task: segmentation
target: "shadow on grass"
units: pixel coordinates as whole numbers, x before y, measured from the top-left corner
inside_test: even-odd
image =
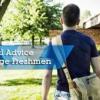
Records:
[[[17,79],[7,80],[3,82],[0,82],[0,86],[11,86],[24,85],[41,85],[42,83],[42,79],[36,79],[32,78],[28,78],[26,79]],[[52,82],[52,86],[54,86],[56,82],[56,78],[57,79],[55,75],[53,75]]]

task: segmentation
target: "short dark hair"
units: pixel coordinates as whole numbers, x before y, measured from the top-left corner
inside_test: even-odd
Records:
[[[73,4],[70,4],[66,6],[63,8],[63,17],[65,25],[69,26],[70,27],[76,25],[77,21],[79,20],[80,14],[80,9],[77,5]]]

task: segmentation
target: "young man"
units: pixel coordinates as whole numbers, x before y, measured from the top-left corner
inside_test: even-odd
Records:
[[[74,47],[70,55],[67,59],[67,63],[68,69],[70,73],[72,79],[79,77],[87,76],[90,75],[90,63],[92,63],[93,67],[94,70],[99,77],[100,77],[100,57],[98,55],[96,47],[94,42],[91,38],[87,36],[82,33],[76,31],[75,28],[77,24],[78,26],[80,19],[80,10],[78,6],[74,4],[70,4],[66,6],[65,6],[63,10],[63,13],[61,18],[61,22],[63,29],[63,33],[62,31],[61,38],[64,46],[65,45],[74,45]],[[70,100],[70,96],[68,83],[62,68],[58,69],[57,70],[58,75],[57,88],[56,86],[55,100]],[[52,76],[52,67],[51,69],[47,69],[45,72],[45,75],[42,84],[42,100],[48,100],[47,97],[49,90],[51,82]],[[52,59],[55,61],[56,61],[55,58],[56,60],[55,54],[52,47],[52,43],[49,44],[49,48],[45,53],[45,57]],[[52,57],[51,55],[52,53]]]

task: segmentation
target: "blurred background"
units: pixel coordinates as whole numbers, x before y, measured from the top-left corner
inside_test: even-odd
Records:
[[[39,51],[40,53],[43,49],[42,47],[46,45],[48,42],[50,37],[54,36],[61,33],[62,28],[59,20],[61,15],[62,8],[66,5],[70,3],[74,3],[78,5],[80,7],[81,11],[81,19],[79,27],[78,25],[76,29],[90,36],[95,40],[97,46],[98,52],[100,49],[100,5],[99,7],[100,1],[98,0],[48,0],[0,0],[0,44],[2,45],[9,44],[16,44],[27,45],[27,44],[31,46],[33,50],[35,50],[37,53],[36,52],[37,56]],[[34,69],[30,70],[7,70],[1,69],[0,72],[0,100],[41,100],[41,86],[42,78],[44,74],[44,70],[38,70]],[[53,77],[51,89],[49,95],[49,99],[47,100],[53,100],[53,99],[55,88],[57,78],[56,75],[56,70],[54,70],[53,73]]]

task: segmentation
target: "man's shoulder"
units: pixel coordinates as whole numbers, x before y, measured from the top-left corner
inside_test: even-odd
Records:
[[[80,38],[87,42],[89,42],[91,44],[95,43],[94,42],[94,40],[89,36],[85,33],[77,31],[78,35],[79,33]]]
[[[90,38],[87,34],[76,30],[76,33],[80,35],[82,37],[90,39]]]

